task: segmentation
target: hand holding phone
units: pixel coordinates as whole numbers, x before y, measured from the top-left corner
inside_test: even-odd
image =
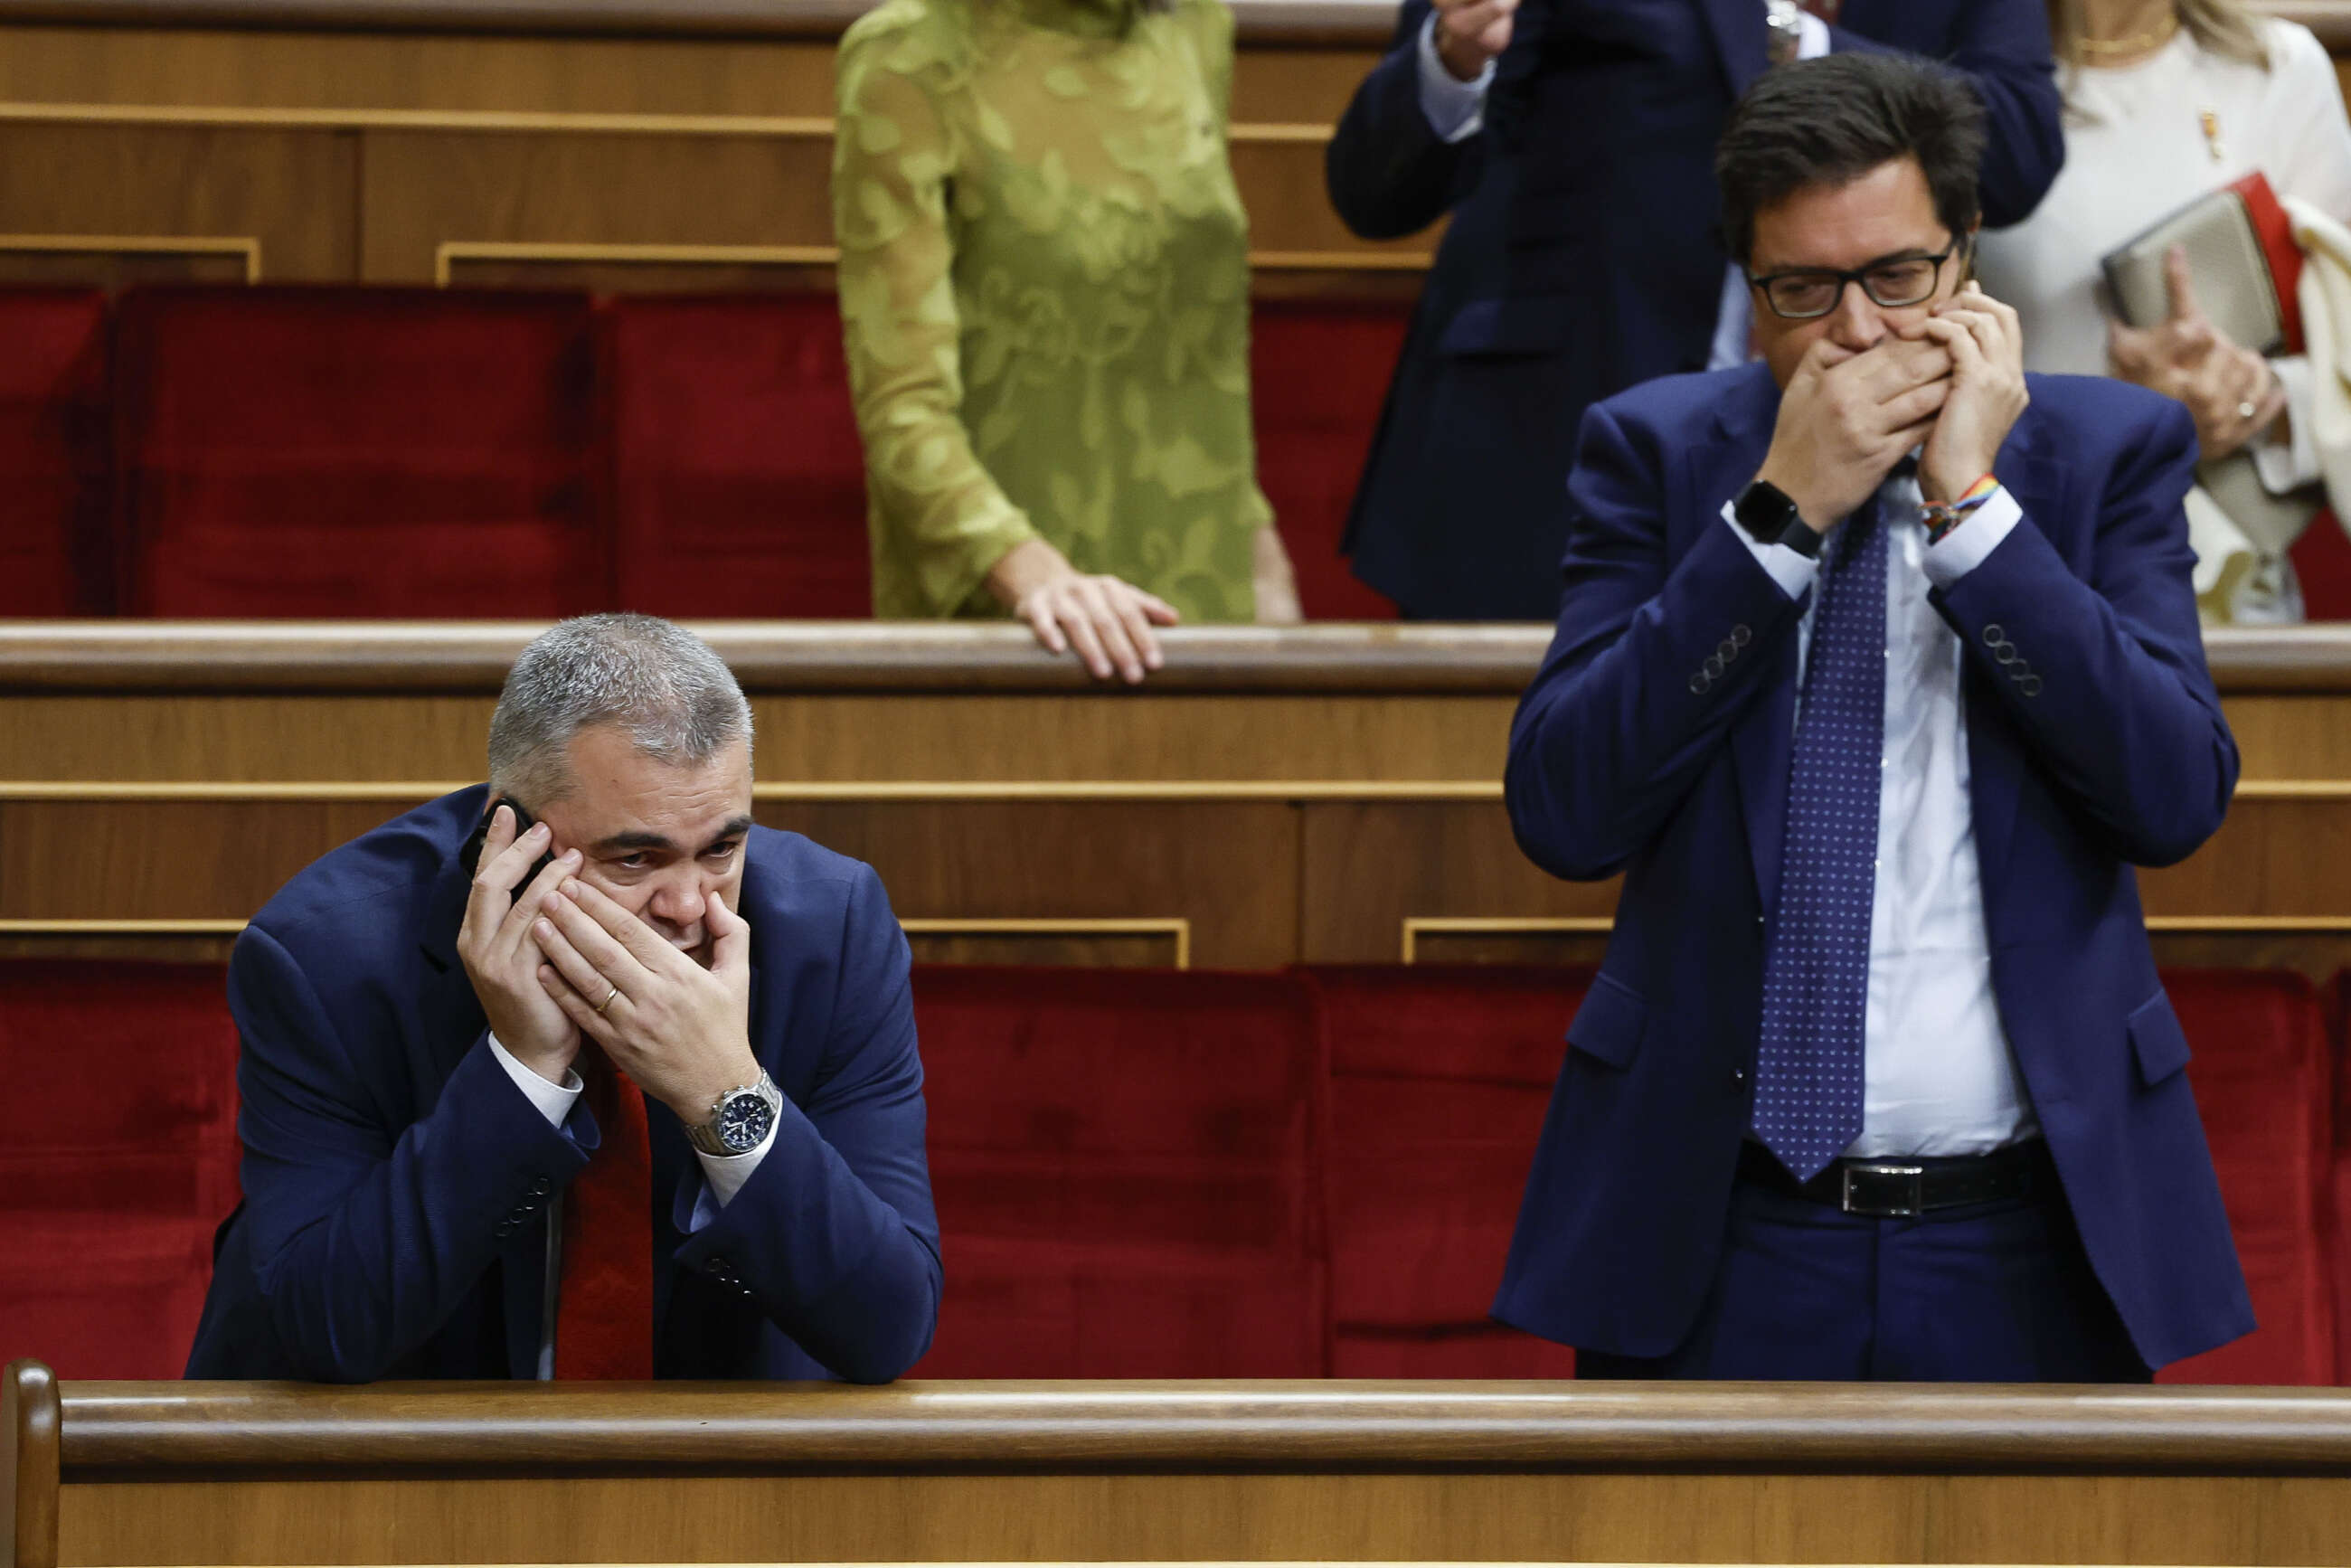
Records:
[[[564,1082],[580,1044],[580,1033],[537,978],[541,956],[529,929],[542,904],[581,863],[578,851],[550,855],[551,835],[544,824],[533,823],[517,803],[503,798],[494,805],[478,831],[474,879],[457,943],[459,955],[497,1041],[512,1055],[550,1082]]]

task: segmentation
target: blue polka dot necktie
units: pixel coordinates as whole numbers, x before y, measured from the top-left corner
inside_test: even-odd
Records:
[[[1780,895],[1767,949],[1753,1125],[1761,1139],[1797,1179],[1808,1180],[1830,1165],[1861,1133],[1864,1099],[1864,1043],[1880,799],[1885,698],[1887,532],[1873,498],[1845,522],[1820,572],[1786,810]]]

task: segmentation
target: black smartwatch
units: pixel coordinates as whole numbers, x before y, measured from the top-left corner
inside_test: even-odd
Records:
[[[1823,536],[1804,522],[1794,501],[1776,486],[1760,479],[1750,484],[1734,501],[1733,511],[1738,523],[1760,543],[1785,545],[1806,558],[1818,559],[1823,546]]]

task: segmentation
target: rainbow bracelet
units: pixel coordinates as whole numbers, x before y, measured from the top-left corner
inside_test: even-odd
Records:
[[[1994,474],[1987,473],[1971,485],[1957,499],[1945,503],[1922,502],[1920,507],[1929,547],[1938,544],[1959,526],[1968,517],[1986,504],[2000,488],[2000,483]]]

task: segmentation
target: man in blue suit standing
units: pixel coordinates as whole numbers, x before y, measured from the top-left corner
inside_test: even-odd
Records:
[[[2239,761],[2201,653],[2183,507],[2198,448],[2184,408],[2117,382],[2023,375],[2016,316],[1966,277],[1982,110],[1953,77],[1891,55],[1836,55],[1767,75],[1733,113],[1718,156],[1724,231],[1749,282],[1764,363],[1652,382],[1593,407],[1578,442],[1557,635],[1513,725],[1506,794],[1519,843],[1554,875],[1625,879],[1606,962],[1573,1027],[1495,1311],[1504,1321],[1579,1347],[1586,1375],[2127,1381],[2247,1333],[2252,1317],[2184,1066],[2189,1050],[2157,977],[2131,867],[2184,859],[2220,824]]]
[[[228,990],[241,1035],[242,1204],[216,1239],[214,1277],[187,1369],[191,1377],[631,1377],[894,1378],[929,1346],[942,1281],[905,944],[872,869],[752,821],[751,711],[724,663],[682,627],[643,615],[598,615],[560,623],[528,646],[509,674],[490,726],[489,783],[437,800],[335,851],[298,875],[260,911],[235,946]]]
[[[2029,215],[2063,162],[2063,140],[2043,0],[1405,0],[1390,52],[1356,91],[1328,149],[1327,186],[1343,220],[1366,238],[1402,237],[1453,214],[1412,324],[1353,507],[1346,538],[1357,575],[1420,619],[1550,619],[1565,525],[1561,498],[1576,423],[1590,402],[1658,375],[1742,363],[1749,349],[1746,295],[1712,230],[1711,153],[1730,105],[1771,63],[1825,53],[1895,49],[1944,61],[1967,79],[1987,110],[1989,131],[1980,178],[1985,220],[1997,227]]]

